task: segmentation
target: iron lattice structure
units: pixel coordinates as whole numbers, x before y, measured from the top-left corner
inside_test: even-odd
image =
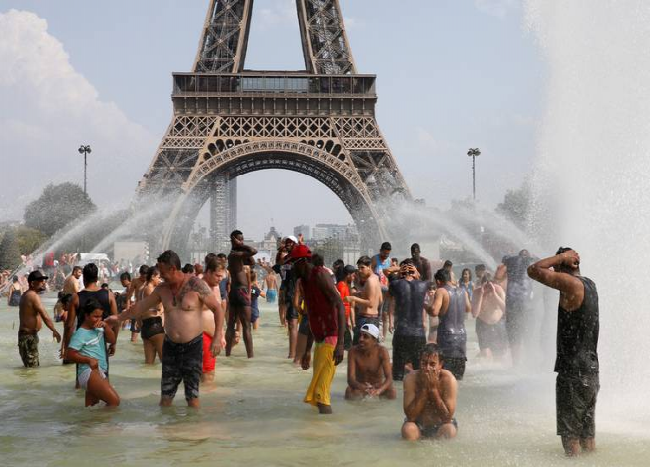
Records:
[[[245,71],[244,64],[254,0],[211,0],[192,73],[174,73],[172,98],[175,115],[147,172],[137,188],[140,196],[163,196],[175,199],[173,210],[164,223],[161,248],[172,248],[184,251],[193,222],[202,206],[211,200],[211,236],[215,250],[226,247],[229,232],[236,226],[236,177],[257,170],[284,169],[306,174],[325,184],[340,198],[356,222],[362,240],[376,248],[378,242],[398,235],[387,223],[393,209],[405,200],[411,200],[411,195],[377,123],[375,116],[376,96],[374,75],[358,74],[350,50],[338,0],[296,0],[306,70],[297,72]]]

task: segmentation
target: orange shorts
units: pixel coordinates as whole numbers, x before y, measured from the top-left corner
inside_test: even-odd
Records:
[[[215,370],[216,362],[216,357],[213,357],[211,353],[211,345],[214,337],[204,332],[203,333],[203,355],[202,372],[205,373],[210,372]]]

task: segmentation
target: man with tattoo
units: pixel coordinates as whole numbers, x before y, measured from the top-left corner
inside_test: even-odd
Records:
[[[255,263],[253,258],[258,250],[244,244],[243,232],[235,229],[230,236],[232,249],[228,257],[228,268],[231,279],[231,287],[228,299],[229,307],[228,322],[226,334],[226,356],[230,356],[235,334],[235,326],[238,320],[241,324],[243,337],[248,358],[252,358],[254,354],[251,327],[251,292],[250,269],[246,270],[245,266],[253,267]]]
[[[175,252],[167,250],[158,257],[157,264],[164,282],[156,287],[151,294],[118,316],[112,316],[108,320],[121,321],[136,317],[147,310],[156,307],[159,303],[163,303],[165,338],[163,346],[161,392],[160,406],[171,406],[179,384],[184,381],[185,397],[189,407],[199,408],[199,386],[202,373],[203,359],[203,306],[207,307],[214,315],[215,330],[210,348],[211,353],[214,357],[220,353],[224,314],[219,302],[206,283],[194,275],[187,275],[182,272],[180,259]]]

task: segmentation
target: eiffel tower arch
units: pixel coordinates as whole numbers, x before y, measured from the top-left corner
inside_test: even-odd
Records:
[[[192,73],[174,73],[172,97],[174,116],[150,166],[136,190],[141,197],[158,196],[175,199],[172,211],[164,220],[161,247],[184,251],[195,219],[204,204],[210,201],[210,234],[215,252],[228,247],[228,234],[236,227],[236,177],[250,172],[269,169],[284,169],[305,174],[323,183],[338,196],[354,219],[366,248],[376,248],[379,242],[400,235],[387,221],[395,208],[412,197],[376,121],[375,108],[377,101],[374,75],[358,73],[351,53],[338,0],[296,0],[306,70],[293,72],[257,71],[244,70],[244,65],[254,0],[211,0],[209,5]]]

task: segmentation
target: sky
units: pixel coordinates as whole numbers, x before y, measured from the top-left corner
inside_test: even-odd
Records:
[[[171,73],[191,70],[209,0],[67,1],[0,0],[0,165],[0,220],[21,220],[25,204],[37,198],[46,184],[72,181],[83,185],[83,157],[76,151],[80,144],[91,144],[92,152],[88,157],[88,193],[99,207],[127,206],[172,117]],[[351,48],[359,73],[377,74],[378,123],[415,198],[424,198],[427,204],[446,209],[452,200],[467,199],[472,193],[471,159],[466,155],[468,148],[480,147],[482,153],[477,162],[477,198],[485,207],[494,208],[508,189],[518,188],[532,169],[544,93],[545,66],[532,34],[525,26],[523,5],[519,0],[340,0]],[[238,226],[249,238],[260,238],[272,223],[284,234],[301,224],[352,222],[341,201],[323,184],[302,174],[274,170],[255,172],[238,178]],[[246,64],[246,69],[293,70],[304,69],[294,0],[255,0]]]

